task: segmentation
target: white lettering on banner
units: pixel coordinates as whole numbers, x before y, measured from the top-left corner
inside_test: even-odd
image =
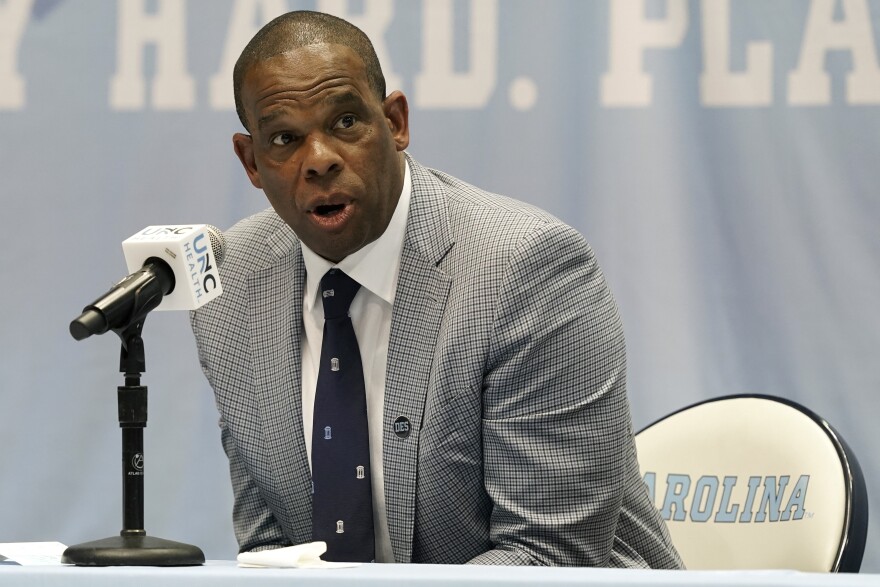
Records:
[[[186,3],[182,0],[156,0],[157,8],[155,14],[146,13],[146,0],[119,0],[117,4],[118,15],[117,46],[117,72],[110,84],[110,107],[117,110],[135,110],[144,108],[146,83],[143,66],[144,48],[149,43],[155,44],[156,53],[156,68],[151,90],[151,103],[156,110],[185,110],[195,108],[195,84],[193,79],[186,71]]]
[[[0,3],[0,110],[17,110],[25,107],[25,80],[17,71],[17,61],[18,51],[22,37],[30,18],[33,0],[8,0]]]
[[[824,68],[824,58],[830,50],[843,50],[851,53],[853,66],[846,78],[846,102],[852,104],[880,104],[880,75],[870,13],[866,0],[840,0],[845,17],[839,21],[834,19],[835,0],[813,0],[810,6],[798,67],[788,75],[788,103],[798,105],[826,105],[831,103],[830,79]],[[609,71],[602,76],[600,94],[601,105],[608,107],[646,107],[651,105],[653,80],[643,69],[644,50],[675,47],[681,44],[688,26],[687,6],[683,0],[666,0],[665,18],[651,20],[647,16],[647,0],[610,0]],[[700,78],[700,101],[707,106],[765,106],[772,103],[773,73],[773,46],[769,41],[751,42],[746,46],[746,70],[737,74],[730,71],[730,0],[701,0],[704,68]]]
[[[385,35],[394,17],[394,7],[391,0],[364,0],[362,13],[358,14],[351,13],[348,9],[349,0],[318,0],[317,7],[318,11],[326,12],[347,20],[362,30],[370,38],[382,68],[388,92],[401,88],[402,82],[401,78],[393,72],[392,64],[385,40]]]
[[[243,49],[249,41],[264,24],[286,12],[287,8],[285,0],[235,0],[229,22],[220,70],[210,80],[209,97],[211,109],[222,110],[234,109],[234,94],[232,84],[234,65]]]
[[[869,11],[865,0],[842,0],[844,20],[834,21],[834,0],[814,0],[810,8],[798,66],[788,77],[788,103],[799,105],[822,105],[831,103],[830,79],[823,67],[825,56],[829,50],[848,50],[852,57],[852,70],[846,77],[846,102],[853,104],[880,104],[880,70],[877,59]]]
[[[431,0],[422,3],[422,41],[423,63],[422,71],[415,79],[415,105],[420,108],[481,108],[487,104],[495,88],[497,75],[498,21],[497,14],[498,8],[496,0],[470,0],[469,45],[469,69],[464,72],[456,72],[454,66],[454,8],[452,0]]]
[[[763,107],[771,105],[783,74],[774,72],[774,57],[791,53],[777,50],[769,39],[732,41],[732,11],[745,5],[727,0],[651,0],[608,0],[608,65],[599,82],[599,99],[602,107],[646,108],[653,103],[655,77],[646,70],[645,58],[650,52],[673,53],[669,49],[681,48],[690,25],[689,6],[700,6],[699,30],[693,31],[702,41],[702,70],[699,74],[699,101],[706,107]],[[412,80],[412,106],[422,109],[481,109],[487,107],[499,84],[499,0],[422,0],[420,29],[406,33],[408,42],[421,44],[421,69]],[[196,106],[195,80],[187,71],[188,42],[186,25],[188,10],[196,10],[185,0],[117,0],[116,71],[109,83],[109,107],[114,110],[193,110]],[[874,32],[877,5],[864,0],[811,0],[806,18],[787,19],[786,23],[804,27],[797,64],[788,66],[786,95],[774,98],[795,106],[832,104],[831,81],[824,62],[831,52],[844,53],[851,63],[839,101],[854,105],[880,104],[880,66]],[[264,23],[289,10],[290,0],[232,0],[220,65],[207,81],[205,98],[212,110],[233,110],[232,69],[241,49]],[[19,71],[19,56],[27,27],[40,17],[40,5],[33,0],[0,0],[0,111],[26,108],[26,79]],[[394,70],[386,37],[395,18],[395,0],[316,0],[314,7],[349,20],[367,32],[383,65],[389,91],[403,87],[404,81]],[[518,111],[530,110],[537,103],[539,88],[528,73],[514,68],[507,91],[508,104]],[[149,49],[156,55],[155,68],[148,83],[144,58]],[[745,54],[744,65],[734,70],[730,55]],[[456,64],[456,53],[466,47],[467,57]],[[650,7],[663,9],[659,16],[651,15]],[[690,96],[687,86],[677,91]]]
[[[704,69],[700,79],[700,90],[701,102],[707,106],[763,106],[770,105],[772,101],[772,66],[773,48],[770,42],[751,42],[746,47],[746,67],[743,73],[731,73],[730,68],[730,0],[701,0]]]
[[[646,49],[677,47],[681,44],[688,26],[688,15],[685,0],[666,0],[666,18],[658,19],[648,19],[646,0],[611,0],[610,6],[609,61],[609,71],[601,76],[600,100],[603,106],[645,107],[651,104],[653,79],[643,71],[643,57]]]

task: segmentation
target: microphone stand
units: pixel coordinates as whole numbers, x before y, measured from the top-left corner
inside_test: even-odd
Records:
[[[126,328],[113,330],[122,340],[120,359],[120,370],[124,375],[125,386],[118,386],[118,404],[119,424],[122,429],[123,525],[120,535],[70,546],[63,553],[62,562],[83,566],[179,566],[204,564],[205,560],[203,552],[196,546],[149,536],[144,529],[144,476],[143,433],[147,420],[147,386],[140,386],[140,376],[145,370],[144,344],[141,335],[145,315]]]

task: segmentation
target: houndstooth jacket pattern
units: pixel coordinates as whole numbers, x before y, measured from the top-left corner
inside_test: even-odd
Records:
[[[412,196],[392,317],[385,393],[383,453],[387,516],[395,562],[507,564],[678,568],[682,564],[639,475],[626,390],[624,338],[617,308],[589,245],[578,232],[537,208],[478,189],[441,172],[425,168],[407,155],[412,177]],[[190,315],[202,368],[216,395],[223,446],[229,460],[234,499],[233,522],[241,552],[311,541],[310,476],[302,427],[300,349],[305,268],[296,234],[270,209],[243,220],[225,234],[227,245],[221,273],[224,295]],[[410,421],[410,435],[395,435],[393,423],[401,415]]]

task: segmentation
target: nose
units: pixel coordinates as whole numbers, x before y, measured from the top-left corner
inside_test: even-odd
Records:
[[[340,170],[343,164],[343,160],[332,144],[332,139],[328,137],[319,135],[306,138],[304,166],[306,178],[311,179],[322,177]]]

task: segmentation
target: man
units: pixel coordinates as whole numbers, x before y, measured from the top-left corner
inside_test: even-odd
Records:
[[[270,22],[251,40],[236,64],[234,79],[237,111],[249,134],[235,134],[232,144],[254,186],[264,191],[273,209],[243,220],[227,233],[222,297],[194,313],[192,321],[203,369],[215,392],[234,490],[234,525],[242,552],[319,540],[331,542],[327,557],[399,562],[609,566],[677,568],[681,564],[639,474],[626,395],[624,341],[616,307],[588,245],[576,231],[534,207],[482,191],[417,163],[404,152],[409,143],[408,105],[402,92],[386,93],[379,63],[367,36],[347,22],[318,12],[292,12]],[[366,404],[365,437],[349,449],[369,451],[357,457],[359,481],[325,476],[340,458],[323,452],[360,424],[352,406]],[[326,334],[340,320],[352,324],[359,349],[357,380],[366,393],[327,387],[332,377],[351,372],[352,359],[334,347],[338,336]],[[324,316],[342,289],[324,284],[341,273],[354,279],[349,317]],[[333,492],[348,482],[353,492],[369,491],[366,509]],[[352,420],[323,425],[349,410]],[[326,409],[329,396],[349,398]],[[335,545],[335,539],[349,540],[351,548]]]

